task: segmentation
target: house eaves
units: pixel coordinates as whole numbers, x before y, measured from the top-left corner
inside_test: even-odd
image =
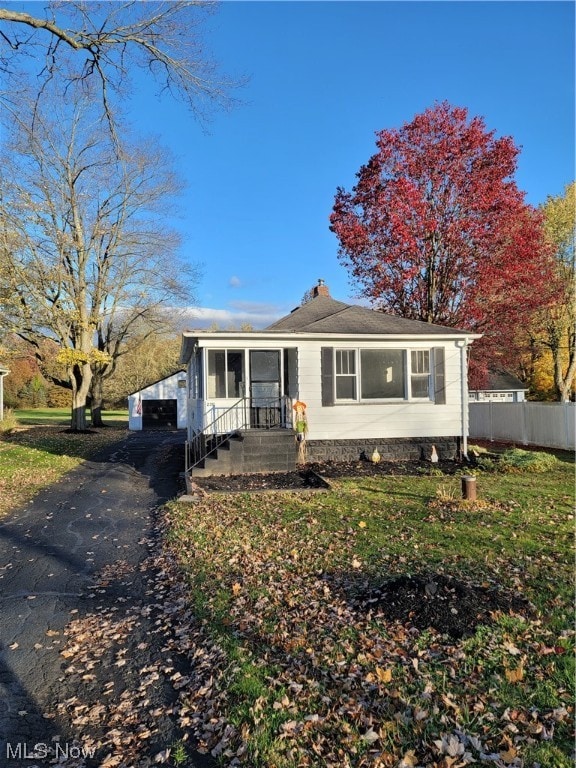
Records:
[[[423,333],[383,333],[362,331],[353,333],[321,332],[262,331],[258,332],[204,332],[184,331],[183,335],[180,360],[181,365],[187,363],[195,346],[206,346],[205,342],[223,345],[231,339],[244,341],[248,344],[252,341],[269,341],[274,345],[287,342],[294,346],[294,340],[325,342],[327,344],[337,341],[351,342],[374,341],[388,342],[393,341],[426,341],[430,342],[449,341],[464,341],[469,344],[476,339],[481,338],[481,334],[477,334],[445,328],[438,332],[439,326],[435,332]]]

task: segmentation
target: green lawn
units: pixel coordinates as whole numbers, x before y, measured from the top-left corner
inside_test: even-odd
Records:
[[[19,423],[25,425],[70,425],[70,409],[64,408],[32,408],[30,409],[18,409],[14,410],[14,414]],[[127,426],[128,422],[128,410],[103,411],[103,419],[106,424],[112,426]],[[88,422],[89,420],[89,410],[88,412]]]
[[[194,673],[182,695],[180,717],[207,751],[214,750],[225,766],[236,756],[251,768],[307,766],[451,767],[467,764],[559,768],[572,766],[574,698],[573,629],[573,562],[574,465],[566,454],[546,473],[478,474],[478,502],[461,502],[459,477],[396,477],[334,480],[332,491],[316,495],[210,495],[192,506],[174,503],[167,508],[170,552],[185,575],[188,609],[183,608],[177,636],[193,658]],[[412,621],[389,621],[379,608],[359,608],[354,597],[395,577],[419,573],[452,575],[467,583],[520,593],[532,603],[532,610],[496,611],[468,637],[456,640],[435,630],[415,630]]]

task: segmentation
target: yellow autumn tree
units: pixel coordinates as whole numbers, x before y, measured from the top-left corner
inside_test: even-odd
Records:
[[[576,379],[576,271],[575,248],[576,226],[576,186],[573,182],[566,187],[564,195],[554,197],[550,196],[542,207],[545,218],[545,231],[554,253],[554,263],[555,273],[552,277],[557,286],[557,300],[542,319],[539,340],[545,350],[549,353],[556,399],[563,401],[568,401],[573,390]]]

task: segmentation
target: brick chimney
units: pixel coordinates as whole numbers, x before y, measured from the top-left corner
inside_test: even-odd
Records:
[[[325,283],[323,279],[319,279],[317,285],[313,286],[312,293],[313,298],[320,296],[324,296],[329,297],[330,295],[328,287]]]

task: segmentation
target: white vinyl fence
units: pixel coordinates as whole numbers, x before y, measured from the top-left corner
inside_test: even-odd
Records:
[[[532,402],[508,403],[486,402],[488,403],[469,403],[469,430],[470,438],[485,439],[561,449],[572,450],[576,448],[575,432],[576,414],[576,403],[536,403]]]

